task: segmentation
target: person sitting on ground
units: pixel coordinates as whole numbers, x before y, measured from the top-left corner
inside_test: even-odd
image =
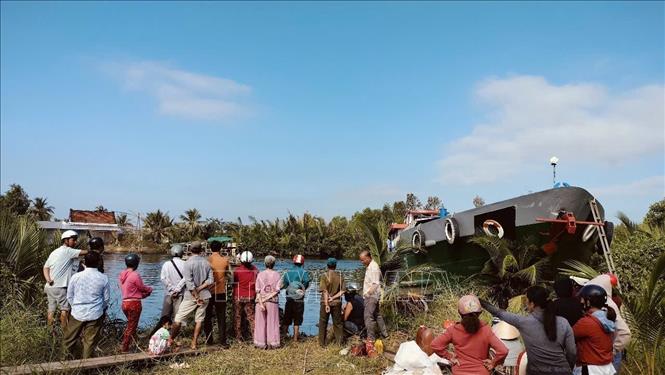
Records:
[[[329,316],[332,315],[333,325],[333,329],[336,341],[338,345],[342,345],[343,341],[343,323],[341,297],[344,293],[344,280],[340,272],[336,272],[337,260],[331,257],[327,261],[327,272],[321,275],[319,283],[321,294],[321,303],[319,323],[319,331],[318,335],[319,343],[322,347],[326,345],[327,328],[328,324]]]
[[[67,298],[71,308],[71,314],[63,338],[63,350],[66,356],[73,357],[73,349],[80,336],[83,348],[82,358],[90,358],[101,334],[105,312],[108,307],[110,299],[110,290],[108,277],[97,270],[102,257],[96,252],[91,252],[85,255],[86,269],[72,276],[67,291]]]
[[[472,375],[489,374],[495,367],[503,362],[508,353],[508,349],[486,324],[479,320],[479,316],[482,310],[480,302],[475,295],[464,295],[458,302],[458,310],[462,321],[447,329],[444,333],[433,340],[431,344],[432,350],[438,355],[449,360],[452,364],[452,375]],[[451,342],[454,348],[454,353],[448,352],[448,347]],[[494,350],[494,357],[490,359],[490,348]]]
[[[152,293],[152,287],[145,285],[140,275],[137,271],[140,261],[140,257],[136,254],[128,254],[125,258],[126,269],[120,273],[119,280],[122,296],[122,304],[121,308],[127,319],[127,325],[123,335],[121,350],[124,353],[128,352],[131,343],[135,338],[142,310],[142,304],[141,299],[147,298]]]
[[[102,255],[104,251],[104,240],[100,237],[92,237],[88,242],[90,252],[97,252],[100,256],[100,263],[97,268],[99,272],[104,273],[104,263]],[[85,265],[83,259],[79,264],[77,272],[81,272],[85,269]]]
[[[213,287],[211,300],[207,306],[206,315],[203,328],[207,344],[212,344],[213,326],[213,320],[216,320],[218,328],[218,341],[220,345],[224,347],[228,346],[227,342],[226,321],[227,298],[226,291],[229,268],[229,258],[222,254],[222,243],[218,241],[212,241],[210,245],[212,253],[208,258],[213,274],[214,283]]]
[[[554,290],[558,298],[553,301],[556,315],[565,318],[569,323],[571,327],[583,316],[583,312],[582,305],[577,297],[574,296],[573,292],[574,282],[568,276],[555,281],[554,286]]]
[[[309,286],[311,278],[309,272],[305,271],[303,266],[305,261],[305,257],[299,254],[293,257],[293,265],[292,269],[284,273],[282,280],[282,289],[286,289],[286,301],[282,328],[285,332],[292,323],[293,325],[293,339],[296,343],[299,339],[299,327],[303,324],[304,310],[304,302],[306,290]]]
[[[255,308],[256,286],[256,281],[259,271],[253,264],[253,254],[248,251],[243,251],[240,256],[241,264],[233,270],[234,292],[234,324],[236,340],[240,342],[244,340],[242,326],[243,315],[247,321],[250,334],[253,335],[255,328]]]
[[[161,317],[158,323],[159,328],[154,332],[150,335],[151,337],[149,342],[148,351],[151,355],[160,355],[165,353],[170,347],[172,342],[169,329],[170,330],[172,323],[170,316],[166,315]]]
[[[359,335],[363,339],[366,333],[364,319],[364,301],[362,296],[358,295],[358,285],[352,282],[346,285],[344,297],[346,302],[343,315],[344,323],[344,330],[347,337],[355,335]]]
[[[175,340],[179,333],[181,326],[193,312],[195,315],[195,326],[192,340],[190,346],[192,350],[197,350],[197,341],[201,331],[202,325],[205,319],[205,313],[211,294],[209,287],[213,285],[213,277],[211,268],[207,260],[200,255],[202,251],[202,245],[198,242],[193,242],[190,247],[191,254],[185,263],[184,272],[184,276],[186,288],[183,299],[180,305],[173,324],[171,337]]]
[[[614,353],[614,357],[613,364],[616,371],[620,372],[622,360],[627,346],[631,339],[631,332],[626,322],[622,316],[619,308],[611,298],[607,298],[607,304],[616,312],[616,330],[613,343]],[[585,285],[599,285],[605,290],[607,295],[611,297],[612,287],[618,285],[618,281],[614,275],[608,274],[602,274],[588,281]]]
[[[53,328],[54,316],[57,308],[60,310],[60,323],[63,331],[67,324],[70,307],[67,298],[67,288],[70,280],[73,274],[73,269],[79,257],[87,254],[87,251],[83,250],[74,249],[78,240],[78,234],[72,230],[67,230],[61,236],[62,246],[52,251],[46,261],[43,267],[43,274],[46,281],[44,289],[47,296],[48,304],[47,321],[49,326]]]
[[[183,245],[176,244],[171,247],[170,252],[172,256],[170,260],[163,263],[161,268],[160,277],[161,282],[164,287],[164,294],[160,320],[167,315],[173,321],[181,303],[184,295],[185,285],[185,280],[183,274],[185,267],[185,261],[181,260],[184,253]],[[162,327],[160,323],[155,327],[155,331]]]
[[[262,349],[278,348],[280,344],[279,305],[279,297],[281,276],[278,272],[273,270],[276,260],[274,256],[269,255],[265,257],[264,262],[266,269],[258,274],[256,281],[256,305],[255,318],[254,341],[255,346]]]
[[[575,375],[588,374],[598,374],[611,375],[617,373],[612,364],[613,360],[613,336],[616,329],[616,311],[607,304],[608,297],[606,292],[600,285],[586,285],[581,289],[579,294],[586,314],[572,327],[577,344],[577,363],[574,371]]]
[[[492,327],[492,331],[503,343],[508,349],[508,354],[503,362],[502,369],[498,372],[508,375],[517,375],[517,368],[519,356],[524,350],[524,346],[520,340],[520,333],[516,328],[503,321],[497,321]]]
[[[366,349],[369,357],[374,357],[378,355],[374,347],[374,342],[378,336],[385,338],[388,336],[386,326],[381,313],[379,303],[382,294],[381,279],[381,273],[379,265],[373,260],[370,252],[364,249],[359,256],[360,260],[366,269],[363,286],[364,314],[365,326],[367,330]]]
[[[528,357],[527,372],[531,375],[570,375],[576,360],[576,348],[572,329],[565,318],[556,316],[553,302],[549,298],[549,291],[542,286],[531,286],[526,292],[528,316],[509,313],[492,305],[488,301],[481,300],[482,307],[495,316],[518,329],[523,339]]]

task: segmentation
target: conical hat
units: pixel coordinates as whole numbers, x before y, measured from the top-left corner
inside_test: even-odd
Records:
[[[492,330],[497,337],[503,340],[512,340],[520,337],[519,331],[513,326],[503,321],[501,321],[493,326],[492,325]]]

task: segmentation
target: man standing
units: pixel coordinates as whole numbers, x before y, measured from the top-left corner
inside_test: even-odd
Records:
[[[293,323],[294,327],[294,332],[293,339],[297,342],[299,338],[299,328],[303,321],[305,292],[310,283],[310,277],[308,272],[303,269],[305,258],[301,255],[296,255],[293,259],[293,268],[285,273],[282,280],[282,289],[286,289],[286,301],[282,329],[287,330],[289,326]]]
[[[243,251],[240,256],[241,265],[235,268],[233,273],[234,291],[234,323],[235,333],[237,341],[243,341],[242,321],[244,316],[247,321],[252,336],[255,328],[255,308],[256,286],[256,281],[259,270],[252,264],[253,260],[253,254],[248,251]]]
[[[78,235],[75,231],[67,230],[61,236],[62,246],[54,250],[49,256],[43,267],[43,274],[46,281],[45,291],[48,301],[48,313],[47,318],[49,326],[53,326],[55,312],[58,307],[60,310],[60,322],[63,329],[67,324],[70,307],[67,298],[67,287],[77,265],[78,257],[87,254],[87,251],[72,248],[76,245],[78,239]]]
[[[205,313],[211,294],[208,288],[213,284],[213,278],[210,266],[206,259],[200,256],[202,249],[200,242],[193,242],[190,248],[192,254],[185,263],[184,277],[186,285],[186,289],[183,300],[180,305],[175,317],[171,336],[174,341],[179,332],[181,325],[190,314],[195,312],[195,327],[190,349],[197,350],[197,340],[201,330],[202,324],[205,318]]]
[[[366,269],[363,287],[364,309],[364,319],[367,332],[366,348],[369,356],[374,357],[378,354],[374,348],[374,342],[379,334],[385,338],[388,336],[384,321],[380,311],[379,302],[382,294],[381,281],[381,272],[379,266],[373,259],[369,251],[366,250],[361,252],[359,257]]]
[[[327,327],[329,316],[332,315],[333,323],[333,329],[336,341],[338,345],[342,345],[343,341],[343,327],[342,312],[341,297],[344,293],[345,286],[343,277],[336,270],[337,260],[331,257],[327,261],[328,271],[321,276],[319,283],[321,294],[321,304],[319,324],[319,343],[322,347],[326,345]]]
[[[98,271],[101,260],[101,256],[96,252],[91,252],[85,255],[85,269],[72,276],[67,291],[67,299],[72,308],[63,340],[63,350],[66,356],[73,356],[72,350],[80,336],[82,339],[83,349],[82,358],[90,358],[92,354],[100,335],[105,313],[109,303],[110,295],[109,281],[107,276]]]
[[[162,309],[161,316],[168,316],[174,319],[183,298],[185,286],[185,280],[183,274],[185,267],[185,262],[181,258],[184,252],[182,245],[177,244],[172,246],[170,250],[172,258],[163,264],[161,270],[160,279],[164,287],[165,291]]]
[[[213,324],[213,311],[216,318],[219,332],[219,344],[226,348],[227,344],[226,317],[227,302],[226,289],[227,284],[226,280],[229,269],[229,260],[227,256],[221,254],[222,248],[222,243],[218,241],[214,241],[209,245],[213,253],[208,258],[213,274],[214,284],[212,298],[211,302],[207,305],[206,315],[203,329],[206,339],[206,343],[212,344]]]

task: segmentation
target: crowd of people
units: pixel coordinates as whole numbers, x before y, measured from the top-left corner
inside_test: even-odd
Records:
[[[617,283],[616,277],[608,274],[589,280],[562,278],[553,283],[557,299],[550,299],[551,291],[543,286],[531,286],[526,292],[526,315],[510,313],[472,295],[463,296],[458,303],[460,321],[447,327],[443,334],[430,340],[423,348],[428,354],[435,353],[451,362],[453,375],[487,374],[500,364],[506,374],[518,374],[520,366],[529,374],[611,375],[618,373],[631,333],[611,292]],[[214,344],[214,325],[217,324],[217,344],[227,348],[227,301],[232,300],[235,341],[252,342],[257,348],[270,349],[278,348],[289,326],[293,325],[293,340],[298,342],[303,321],[305,295],[312,282],[310,273],[303,267],[305,260],[302,255],[295,255],[291,269],[281,274],[274,269],[276,258],[269,255],[264,258],[265,270],[259,271],[250,252],[241,252],[237,266],[222,252],[222,243],[214,241],[210,245],[213,254],[205,258],[201,243],[192,243],[187,261],[182,260],[184,249],[178,245],[172,247],[170,260],[163,263],[161,274],[164,296],[160,320],[151,335],[148,349],[151,354],[161,354],[168,350],[177,350],[180,329],[192,316],[195,324],[190,348],[196,349],[202,330],[204,343]],[[54,325],[56,309],[60,308],[60,322],[64,330],[63,349],[70,357],[79,339],[83,347],[82,358],[90,357],[99,337],[105,313],[110,301],[109,279],[103,272],[103,241],[99,238],[90,239],[90,251],[74,249],[78,237],[75,231],[66,231],[62,236],[62,246],[52,252],[44,265],[45,291],[48,301],[48,322]],[[364,352],[371,357],[376,356],[375,340],[387,337],[388,333],[378,305],[382,294],[381,271],[369,252],[364,250],[358,257],[366,269],[362,292],[355,283],[349,282],[336,270],[337,259],[327,259],[327,269],[320,277],[318,285],[321,298],[318,339],[321,347],[328,343],[328,323],[331,318],[335,342],[341,345],[348,336],[357,335],[363,339]],[[140,259],[137,254],[125,256],[126,269],[120,273],[118,281],[122,295],[122,310],[128,320],[120,350],[126,353],[136,346],[136,331],[142,308],[141,300],[152,294],[152,288],[144,284],[138,270]],[[500,320],[490,327],[478,318],[484,309]],[[282,318],[279,307],[279,293],[285,291],[286,301]],[[227,297],[228,282],[232,282],[232,298]],[[76,273],[75,266],[82,255],[83,259]]]
[[[299,341],[305,308],[305,295],[312,282],[310,272],[304,269],[305,258],[301,255],[294,256],[292,268],[282,274],[274,270],[276,257],[269,255],[264,258],[265,269],[261,271],[255,266],[252,253],[247,251],[241,253],[238,258],[239,264],[233,268],[231,260],[223,251],[222,243],[214,241],[210,243],[211,255],[204,258],[202,243],[196,242],[190,245],[187,260],[183,260],[184,248],[176,244],[171,249],[172,258],[163,263],[160,276],[164,291],[160,320],[150,335],[148,350],[151,354],[161,354],[168,350],[178,350],[179,344],[178,337],[183,325],[193,318],[194,328],[190,348],[196,350],[202,332],[205,344],[217,343],[223,347],[228,347],[227,326],[227,302],[232,301],[232,316],[234,339],[239,342],[252,342],[257,348],[270,349],[278,348],[289,327],[293,325],[293,341]],[[103,268],[104,241],[96,236],[89,241],[90,251],[75,249],[79,234],[70,230],[61,234],[62,246],[52,252],[44,265],[45,291],[48,301],[48,323],[53,326],[56,310],[60,310],[60,323],[64,333],[63,348],[66,357],[75,357],[74,349],[78,341],[83,347],[82,358],[90,358],[100,337],[103,320],[110,302],[110,282]],[[377,263],[373,261],[369,252],[364,251],[359,258],[367,268],[362,296],[357,284],[346,281],[343,275],[336,270],[337,261],[334,257],[327,260],[327,270],[320,276],[319,285],[320,296],[319,343],[324,347],[328,341],[328,323],[331,318],[334,341],[340,345],[350,336],[356,335],[371,342],[378,336],[385,337],[387,333],[378,306],[381,290],[381,274]],[[142,311],[142,300],[151,295],[153,289],[144,283],[139,271],[140,257],[136,254],[128,254],[125,258],[126,269],[121,272],[117,282],[122,295],[121,308],[127,320],[119,352],[126,353],[138,347],[137,330]],[[286,302],[282,316],[279,306],[279,293],[285,290]],[[368,354],[377,355],[370,342]],[[217,327],[216,341],[214,335],[215,323]],[[226,295],[230,288],[232,296]]]

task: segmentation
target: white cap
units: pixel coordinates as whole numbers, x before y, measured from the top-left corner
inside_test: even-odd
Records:
[[[68,230],[61,234],[61,240],[67,239],[73,237],[78,237],[78,233],[72,230]]]
[[[249,251],[244,251],[240,256],[240,261],[243,263],[249,263],[253,262],[253,254]]]
[[[576,283],[581,286],[583,286],[590,280],[588,279],[579,277],[571,276],[570,275],[570,279],[571,279]]]

